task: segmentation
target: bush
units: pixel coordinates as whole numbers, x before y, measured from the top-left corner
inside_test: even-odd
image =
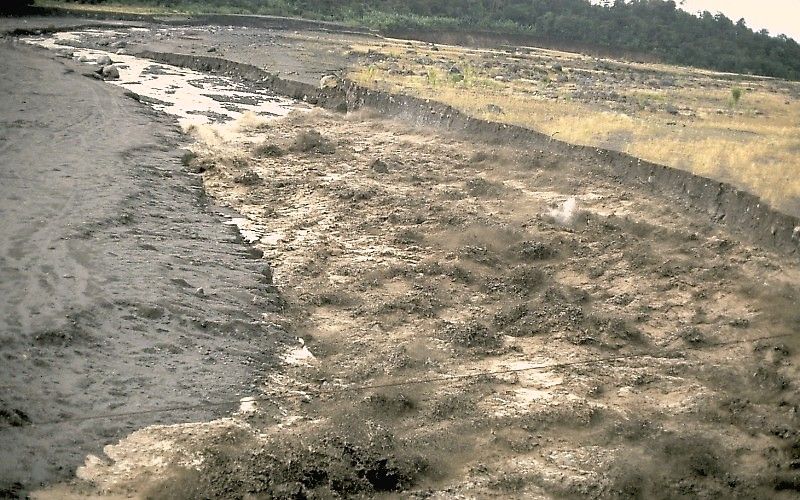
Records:
[[[739,87],[734,87],[731,90],[732,105],[737,105],[739,102],[743,94],[743,90]]]

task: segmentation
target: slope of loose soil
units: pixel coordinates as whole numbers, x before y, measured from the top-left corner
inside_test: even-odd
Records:
[[[610,496],[791,497],[798,489],[797,340],[791,336],[751,342],[746,339],[795,333],[800,324],[797,262],[741,243],[655,196],[607,182],[602,165],[577,165],[543,152],[520,152],[380,120],[363,113],[346,117],[311,111],[237,137],[194,130],[200,139],[193,167],[202,171],[209,195],[241,212],[263,235],[257,245],[275,265],[275,281],[289,305],[286,311],[267,316],[304,339],[307,350],[290,370],[267,386],[269,397],[231,419],[190,427],[147,428],[109,449],[112,464],[90,463],[80,473],[108,493],[143,490],[154,496],[284,496],[372,495],[382,491],[405,491],[417,497],[470,495],[505,497]],[[153,442],[168,442],[169,455],[153,451]]]

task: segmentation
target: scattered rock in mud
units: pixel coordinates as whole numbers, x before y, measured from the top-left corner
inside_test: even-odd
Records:
[[[530,241],[523,241],[511,247],[511,252],[519,259],[527,261],[533,261],[549,259],[556,255],[555,251],[547,245],[541,242],[528,240]]]
[[[502,346],[502,339],[497,333],[492,331],[485,325],[477,321],[469,321],[471,322],[457,324],[453,323],[446,323],[442,331],[441,336],[446,340],[459,347],[471,349],[486,350],[491,350],[496,349]]]
[[[107,65],[102,68],[101,72],[103,79],[108,80],[117,80],[121,77],[118,68],[114,65]]]
[[[254,170],[248,170],[234,177],[234,182],[246,186],[255,186],[263,184],[263,180]]]
[[[688,344],[694,346],[700,346],[706,344],[707,342],[706,338],[703,334],[698,328],[694,327],[687,327],[680,331],[679,335],[682,340]]]
[[[568,335],[569,340],[577,345],[589,343],[598,343],[605,347],[615,349],[621,348],[630,343],[641,343],[644,339],[643,334],[637,329],[629,325],[624,319],[612,317],[606,318],[592,316],[586,319],[586,329],[581,329]]]
[[[255,147],[254,154],[259,157],[279,157],[284,155],[285,151],[279,145],[269,142],[265,142]]]
[[[317,131],[313,129],[307,129],[299,132],[295,138],[290,149],[292,152],[304,152],[302,153],[314,152],[322,154],[332,154],[335,150],[335,148],[331,142]]]
[[[498,196],[502,193],[503,189],[501,185],[488,181],[485,179],[479,177],[477,178],[466,180],[466,188],[470,195],[476,197],[491,197]]]
[[[539,289],[547,282],[547,278],[544,272],[537,268],[530,265],[520,265],[511,269],[504,275],[499,276],[493,275],[487,278],[483,285],[483,289],[488,293],[493,295],[500,294],[512,294],[521,297],[525,297],[531,295]]]

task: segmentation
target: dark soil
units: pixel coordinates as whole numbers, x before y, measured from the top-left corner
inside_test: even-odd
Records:
[[[170,120],[127,98],[115,87],[83,77],[38,51],[5,43],[0,46],[0,222],[0,385],[0,496],[71,477],[88,453],[99,453],[105,444],[152,423],[171,423],[210,418],[228,412],[231,406],[126,416],[122,418],[81,421],[84,417],[236,399],[264,372],[274,369],[276,350],[287,338],[281,330],[261,322],[262,304],[279,303],[278,295],[259,272],[268,262],[254,259],[231,226],[224,226],[205,199],[199,179],[186,173],[181,163],[181,137]]]

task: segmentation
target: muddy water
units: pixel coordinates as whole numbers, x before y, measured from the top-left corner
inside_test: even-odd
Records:
[[[177,117],[182,126],[212,123],[225,123],[240,119],[248,112],[264,119],[283,116],[296,109],[306,109],[303,104],[293,100],[277,96],[267,90],[251,85],[245,85],[232,79],[168,65],[125,54],[123,48],[106,51],[84,48],[93,39],[124,35],[125,33],[112,30],[83,30],[71,32],[62,32],[47,36],[21,38],[23,42],[59,52],[87,65],[87,69],[96,69],[98,59],[105,56],[110,58],[119,71],[121,79],[108,81],[144,97],[143,101],[157,109]]]

